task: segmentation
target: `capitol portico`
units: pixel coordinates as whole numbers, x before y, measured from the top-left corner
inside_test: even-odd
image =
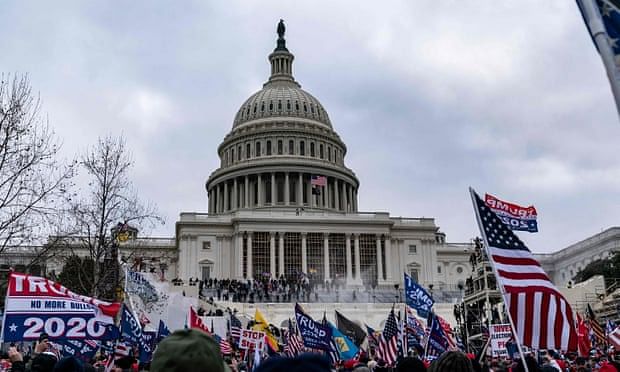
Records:
[[[435,285],[437,290],[463,283],[471,270],[468,259],[470,244],[448,244],[432,218],[412,218],[392,217],[386,212],[361,212],[358,208],[358,193],[360,182],[353,171],[345,163],[347,147],[335,130],[325,108],[314,96],[303,90],[293,75],[293,54],[288,50],[284,36],[284,25],[279,24],[276,48],[269,56],[270,75],[263,88],[249,97],[235,115],[232,128],[218,148],[220,167],[211,173],[205,184],[208,197],[208,213],[182,213],[175,227],[179,252],[178,274],[181,279],[210,277],[246,279],[260,277],[292,277],[305,273],[320,282],[327,280],[358,286],[382,286],[402,283],[402,272],[408,272],[421,283]]]

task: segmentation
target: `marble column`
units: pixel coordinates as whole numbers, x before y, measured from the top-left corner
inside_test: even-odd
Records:
[[[277,204],[276,200],[277,194],[276,196],[276,191],[277,187],[276,182],[275,172],[272,172],[271,175],[271,205],[274,206]]]
[[[308,180],[307,183],[308,188],[307,189],[307,201],[308,205],[310,208],[314,207],[314,196],[312,193],[312,189],[311,180]]]
[[[381,251],[381,238],[378,234],[376,237],[376,252],[377,260],[376,258],[377,266],[377,282],[379,283],[383,282],[383,261]]]
[[[345,247],[346,269],[346,273],[347,277],[346,278],[347,284],[351,284],[353,280],[352,273],[352,265],[353,265],[351,253],[351,243],[350,239],[351,235],[350,233],[345,233],[345,243],[346,243]]]
[[[386,280],[390,283],[393,279],[392,272],[393,274],[392,265],[391,240],[391,237],[386,237],[385,242],[385,266],[387,271],[386,274]]]
[[[302,239],[301,244],[301,252],[302,258],[301,256],[302,266],[302,272],[307,274],[308,273],[307,260],[307,233],[303,232],[301,234]]]
[[[344,180],[342,183],[341,195],[342,195],[343,202],[342,209],[344,212],[348,212],[348,201],[347,188],[347,184]]]
[[[289,172],[285,172],[285,176],[284,189],[285,187],[284,194],[284,203],[287,207],[290,203],[290,186],[289,181],[290,183],[289,176]]]
[[[250,207],[249,200],[249,178],[246,174],[245,178],[244,187],[244,206],[246,209]]]
[[[329,254],[329,235],[326,233],[323,234],[324,238],[324,279],[332,278],[331,277],[330,273]]]
[[[335,208],[336,210],[340,210],[340,197],[339,193],[340,189],[339,187],[339,183],[338,179],[334,179],[334,198]]]
[[[247,277],[245,278],[249,279],[253,277],[252,246],[252,233],[250,232],[247,237]]]
[[[355,271],[355,279],[354,279],[356,282],[361,284],[361,276],[360,269],[361,271],[360,260],[360,255],[359,238],[359,234],[354,234],[354,257],[356,270]]]
[[[262,207],[263,205],[264,200],[263,187],[262,178],[261,174],[258,174],[257,177],[257,186],[258,190],[257,203],[259,207]]]
[[[300,172],[298,175],[297,194],[298,198],[297,203],[298,206],[303,207],[303,173]]]
[[[285,271],[284,270],[284,262],[285,264],[284,255],[284,233],[280,232],[279,235],[279,275],[284,275]]]
[[[228,211],[229,196],[228,189],[228,180],[224,181],[224,203],[223,210],[224,212]]]
[[[239,198],[237,178],[235,177],[233,181],[233,199],[232,208],[230,208],[234,210],[238,209],[239,202]]]
[[[352,186],[351,185],[347,185],[347,196],[349,205],[348,208],[348,212],[352,212],[353,210],[352,190]]]
[[[275,234],[274,232],[270,232],[270,271],[272,278],[276,277],[276,257],[275,252],[276,254],[275,239]]]
[[[211,190],[209,190],[208,193],[208,213],[213,213],[212,207],[213,203],[213,194]]]
[[[237,271],[236,275],[237,279],[242,279],[243,277],[243,235],[242,233],[238,233],[235,240],[236,241],[235,252],[235,258],[237,261]]]

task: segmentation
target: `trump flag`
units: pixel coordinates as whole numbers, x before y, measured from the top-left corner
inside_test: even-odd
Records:
[[[2,337],[5,342],[37,340],[42,333],[47,333],[50,340],[62,340],[75,339],[96,340],[111,339],[119,335],[114,325],[114,318],[119,310],[120,304],[101,301],[90,297],[79,295],[69,290],[60,284],[44,278],[11,272],[8,279],[8,287],[5,306]]]

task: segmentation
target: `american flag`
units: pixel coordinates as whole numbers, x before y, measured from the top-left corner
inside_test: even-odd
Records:
[[[422,342],[422,341],[426,334],[425,328],[419,320],[418,320],[409,306],[406,306],[406,328],[408,333],[412,335],[416,338],[417,342]]]
[[[131,347],[123,342],[118,342],[114,348],[114,352],[109,356],[107,362],[106,360],[105,372],[111,372],[114,367],[114,362],[119,359],[129,356],[131,353]]]
[[[296,356],[303,351],[304,346],[303,341],[297,332],[295,326],[294,328],[290,319],[289,320],[289,328],[284,332],[286,343],[284,350],[288,356],[292,357]]]
[[[327,179],[325,176],[313,175],[311,177],[311,185],[314,186],[326,186],[327,184]]]
[[[389,315],[385,324],[383,333],[380,340],[378,349],[377,354],[379,358],[384,360],[389,366],[395,363],[398,355],[397,339],[398,337],[398,327],[394,311],[394,309],[392,309]]]
[[[229,355],[233,353],[233,350],[231,344],[227,340],[223,339],[222,338],[219,342],[219,343],[221,354],[225,355]]]
[[[502,291],[507,309],[516,328],[516,333],[520,343],[534,349],[556,349],[568,351],[577,351],[577,337],[575,319],[570,305],[558,290],[521,240],[491,211],[474,191],[470,189],[474,206],[480,229],[486,243],[488,256],[494,267],[498,282]]]
[[[242,324],[240,320],[233,314],[231,314],[230,317],[230,334],[233,339],[233,340],[237,341],[240,337],[241,336]]]
[[[606,342],[605,331],[602,327],[598,321],[594,312],[589,303],[587,306],[587,316],[590,324],[590,328],[595,342],[598,346],[602,345]]]
[[[608,334],[608,340],[611,345],[613,345],[616,350],[620,350],[620,326],[618,326],[612,331]]]

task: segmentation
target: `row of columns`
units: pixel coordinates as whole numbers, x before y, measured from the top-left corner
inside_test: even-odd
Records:
[[[352,284],[357,285],[362,284],[360,258],[360,253],[359,234],[345,233],[345,256],[346,278],[347,284]],[[276,247],[276,233],[271,231],[269,248],[270,256],[270,272],[272,277],[278,277],[285,274],[284,233],[278,233],[278,243]],[[377,280],[379,284],[392,281],[391,260],[391,244],[389,238],[385,239],[385,258],[386,276],[383,272],[383,258],[381,254],[381,240],[379,235],[376,240]],[[323,248],[324,279],[331,279],[329,251],[329,241],[328,234],[324,233]],[[238,267],[237,278],[243,278],[243,235],[239,234],[237,239],[236,250],[236,254],[238,258]],[[253,278],[252,247],[252,233],[247,233],[247,273],[246,278]],[[307,233],[301,233],[301,254],[302,272],[308,273],[307,246]],[[353,258],[351,255],[351,234],[354,238],[354,247]],[[276,272],[276,249],[278,249],[278,267],[278,272]],[[353,274],[352,267],[355,267],[355,274]]]
[[[255,194],[250,192],[250,187],[255,185],[249,175],[243,176],[240,183],[237,177],[231,181],[227,180],[214,186],[208,191],[209,213],[223,213],[231,210],[251,208],[255,206],[262,207],[266,205],[276,205],[277,193],[276,172],[257,174],[255,179],[258,187],[257,200],[252,200]],[[346,212],[357,212],[357,191],[354,186],[343,180],[328,177],[327,187],[320,187],[321,194],[316,197],[312,193],[311,179],[306,180],[306,194],[307,203],[303,202],[303,194],[304,173],[294,172],[284,172],[284,201],[283,205],[288,206],[331,208],[331,201],[334,201],[335,209]],[[291,203],[291,173],[297,174],[295,203]],[[271,179],[271,204],[265,202],[266,197],[265,185],[267,176]],[[229,190],[229,184],[232,188],[232,196]],[[342,208],[340,202],[342,199]]]

